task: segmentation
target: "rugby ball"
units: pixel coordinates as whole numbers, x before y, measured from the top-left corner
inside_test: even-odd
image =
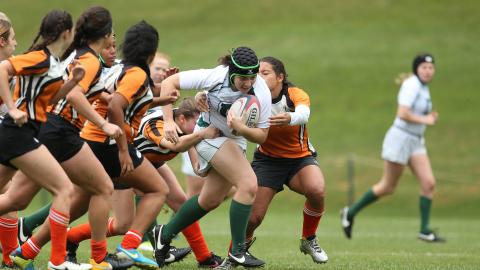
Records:
[[[236,100],[231,106],[230,110],[233,110],[234,114],[241,117],[245,125],[249,127],[255,127],[259,120],[260,114],[260,105],[258,100],[256,96],[252,95],[246,95]]]

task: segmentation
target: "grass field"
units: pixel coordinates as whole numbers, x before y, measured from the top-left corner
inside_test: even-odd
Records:
[[[445,0],[405,1],[380,0],[362,1],[319,1],[255,0],[235,1],[208,0],[192,2],[187,0],[169,1],[59,1],[0,0],[0,10],[8,14],[13,21],[19,44],[17,52],[22,52],[30,45],[42,16],[51,8],[65,8],[76,18],[85,7],[99,2],[111,10],[118,39],[122,41],[125,28],[143,18],[157,27],[161,36],[160,49],[170,54],[175,65],[185,69],[215,66],[217,58],[233,47],[245,44],[255,48],[260,56],[273,55],[284,60],[291,80],[309,92],[312,102],[312,114],[308,130],[319,153],[319,160],[327,180],[327,211],[319,231],[320,242],[331,258],[327,265],[315,265],[298,251],[298,239],[301,226],[301,198],[289,192],[280,195],[272,206],[269,215],[258,232],[258,239],[253,249],[254,254],[267,260],[267,269],[479,269],[480,225],[478,207],[480,203],[480,131],[479,124],[480,77],[478,73],[480,2],[472,0],[454,2]],[[370,207],[357,218],[353,241],[347,241],[341,234],[337,212],[346,202],[347,181],[346,160],[350,154],[356,155],[356,195],[359,196],[381,176],[380,148],[384,134],[393,121],[398,87],[393,82],[398,73],[410,71],[411,61],[416,52],[429,51],[437,57],[437,75],[430,87],[434,106],[440,115],[439,123],[428,130],[426,139],[432,163],[438,182],[433,208],[432,225],[448,238],[448,243],[440,245],[423,244],[415,239],[418,228],[418,186],[409,172],[403,177],[395,195]],[[212,249],[223,256],[228,242],[228,224],[225,205],[203,220],[202,227]],[[195,266],[190,258],[171,269],[184,269]],[[179,173],[179,159],[169,163]],[[25,213],[32,211],[40,205],[41,197]],[[45,251],[37,264],[45,266]]]

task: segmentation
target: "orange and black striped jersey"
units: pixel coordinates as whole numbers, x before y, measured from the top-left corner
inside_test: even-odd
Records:
[[[102,69],[98,56],[90,47],[85,47],[75,51],[75,59],[84,67],[85,71],[84,78],[78,83],[84,92],[86,97],[91,104],[96,100],[103,90],[103,87],[95,87],[100,81],[100,77]],[[77,113],[77,111],[67,102],[66,98],[63,98],[55,105],[50,108],[50,112],[61,116],[79,129],[83,127],[85,121],[85,117]]]
[[[42,122],[46,122],[46,112],[50,101],[60,89],[64,82],[65,69],[67,65],[66,61],[62,62],[57,58],[51,55],[47,48],[43,50],[34,51],[12,57],[8,59],[12,66],[16,77],[16,81],[13,95],[13,99],[17,108],[27,113],[30,119]]]
[[[168,161],[174,158],[178,153],[162,147],[160,146],[161,141],[164,137],[164,125],[163,114],[160,109],[153,109],[148,111],[147,115],[143,117],[139,130],[139,132],[134,141],[136,147],[150,162],[154,163],[158,163]],[[180,137],[183,134],[179,134]]]
[[[137,135],[141,120],[153,99],[153,94],[150,88],[149,79],[147,73],[139,67],[135,66],[123,66],[113,87],[116,88],[115,93],[119,94],[127,100],[128,105],[124,110],[124,125],[123,129],[129,143],[133,143],[133,139]],[[81,133],[81,137],[89,141],[104,142],[109,140],[108,136],[98,127],[91,122],[87,122]],[[95,110],[106,119],[107,118],[108,104],[102,100],[98,100],[96,103]]]
[[[315,154],[315,150],[311,144],[308,135],[306,124],[292,126],[288,125],[276,126],[270,126],[267,138],[265,142],[259,146],[258,150],[262,153],[269,156],[277,158],[299,158]],[[272,115],[288,112],[294,112],[296,106],[301,105],[310,106],[310,100],[308,94],[300,88],[294,87],[284,87],[278,97],[272,100]]]

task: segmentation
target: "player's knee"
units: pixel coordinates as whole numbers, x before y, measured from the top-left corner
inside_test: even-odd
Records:
[[[116,220],[115,224],[114,225],[113,230],[115,235],[122,235],[128,232],[131,226],[131,222],[124,220],[126,221],[122,221]]]
[[[15,200],[10,200],[9,204],[7,206],[9,212],[15,211],[19,211],[23,210],[27,208],[30,202],[31,201],[19,198]]]
[[[429,195],[433,193],[435,189],[435,181],[433,178],[426,181],[425,180],[423,184],[422,182],[422,192],[427,195]]]
[[[325,189],[322,187],[314,187],[316,188],[312,188],[308,189],[305,193],[305,197],[308,199],[315,200],[323,200],[325,197]]]
[[[213,198],[211,197],[207,199],[203,199],[200,201],[199,199],[199,204],[201,208],[207,211],[213,210],[214,209],[218,207],[223,201],[223,196],[218,198]]]

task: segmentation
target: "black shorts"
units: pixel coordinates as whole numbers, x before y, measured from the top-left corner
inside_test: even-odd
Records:
[[[256,151],[251,165],[257,177],[258,186],[271,188],[279,192],[283,190],[283,185],[289,186],[289,181],[293,178],[296,173],[306,166],[310,165],[314,165],[318,166],[318,162],[314,156],[308,156],[300,158],[276,158],[270,157],[258,151]]]
[[[83,146],[84,142],[80,135],[80,130],[69,122],[60,116],[48,113],[47,116],[47,122],[43,124],[40,130],[39,137],[40,142],[45,145],[59,163],[63,162],[73,157],[80,151]]]
[[[99,143],[101,142],[86,141],[94,153],[97,158],[102,164],[104,168],[112,180],[121,176],[121,167],[119,159],[118,150],[117,144]],[[128,144],[128,150],[133,163],[134,168],[137,168],[142,163],[144,158],[142,154],[135,148],[133,144]],[[131,187],[129,187],[113,181],[115,189],[127,189]]]
[[[30,119],[21,127],[16,125],[11,117],[7,114],[1,122],[0,125],[0,163],[6,166],[16,169],[10,162],[10,160],[29,152],[38,148],[41,144],[37,138],[41,123]]]

